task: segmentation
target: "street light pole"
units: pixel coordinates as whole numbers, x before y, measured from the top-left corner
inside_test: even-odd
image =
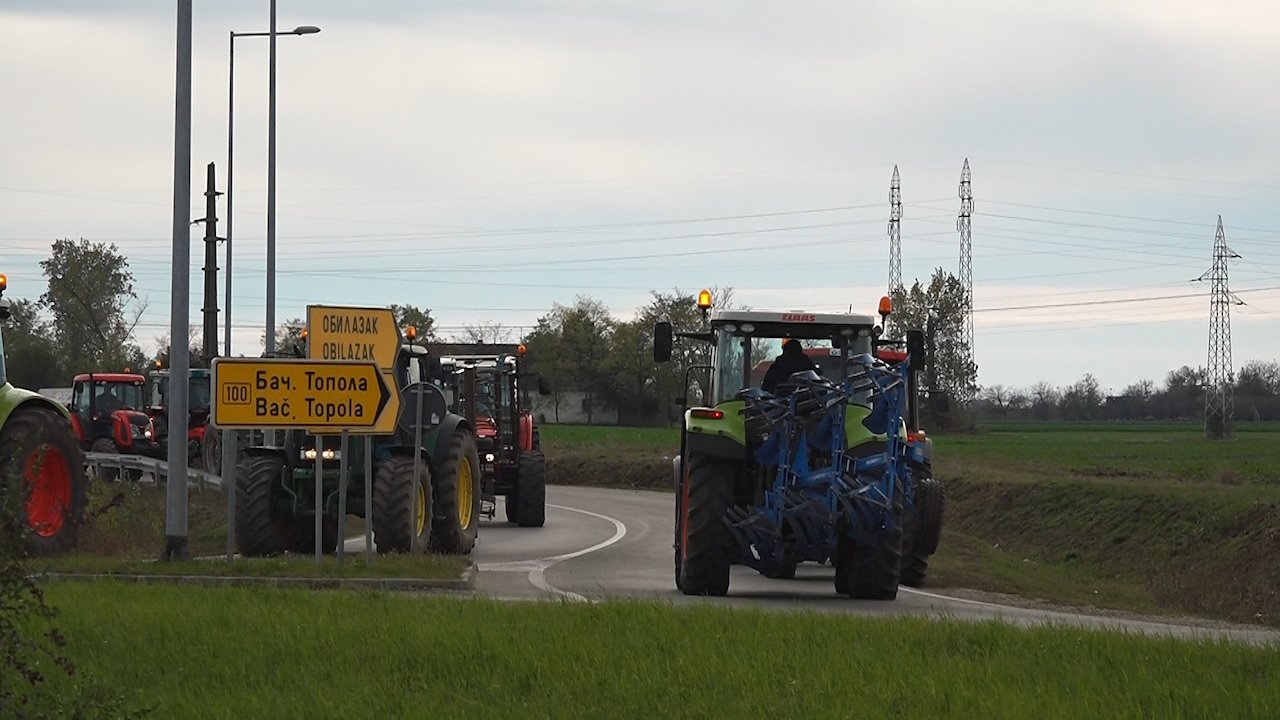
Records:
[[[274,33],[274,23],[270,32],[229,32],[229,75],[228,134],[226,244],[225,316],[227,321],[224,330],[224,356],[232,356],[232,324],[231,320],[232,292],[233,212],[234,104],[234,40],[239,37],[271,37],[274,46],[274,35],[306,35],[320,33],[320,28],[313,26],[299,26],[288,32]],[[274,209],[274,58],[272,58],[272,84],[270,116],[269,179],[267,267],[267,327],[266,350],[274,350],[274,300],[275,296],[274,277],[275,262]]]
[[[269,83],[267,201],[266,215],[267,225],[266,254],[266,321],[265,354],[270,357],[275,349],[275,279],[276,241],[275,190],[276,166],[276,0],[270,0],[269,41]]]

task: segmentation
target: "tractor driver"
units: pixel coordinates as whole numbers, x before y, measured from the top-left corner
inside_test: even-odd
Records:
[[[781,353],[776,357],[763,378],[761,386],[766,392],[775,393],[777,385],[787,381],[793,373],[809,370],[817,370],[816,366],[804,353],[800,342],[794,338],[789,338],[783,343]]]

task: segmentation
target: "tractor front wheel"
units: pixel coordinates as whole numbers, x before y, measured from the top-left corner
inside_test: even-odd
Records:
[[[211,426],[206,426],[201,443],[201,461],[202,469],[209,473],[216,475],[221,475],[222,465],[222,446],[220,433]]]
[[[283,458],[276,455],[247,456],[236,468],[236,535],[237,545],[241,554],[250,557],[259,557],[279,554],[290,547],[294,539],[294,524],[290,518],[280,516],[275,507],[275,502],[281,491],[285,466]]]
[[[54,413],[43,409],[19,409],[10,416],[0,431],[0,470],[6,474],[0,478],[0,501],[16,510],[19,504],[10,502],[10,498],[20,499],[26,534],[26,549],[31,556],[65,553],[75,546],[78,528],[85,509],[86,480],[82,453],[65,421]]]
[[[901,485],[895,491],[891,509],[883,519],[874,541],[855,542],[846,531],[842,536],[834,559],[835,571],[835,588],[838,593],[857,599],[892,600],[896,598],[902,566],[903,530],[903,506]]]
[[[727,595],[733,539],[724,521],[726,513],[732,504],[734,483],[731,463],[701,455],[691,455],[689,459],[678,498],[680,535],[677,539],[679,557],[677,562],[681,576],[677,584],[684,594],[722,596]]]
[[[517,472],[516,513],[515,522],[521,527],[542,527],[545,523],[545,459],[542,452],[538,451],[522,452],[519,458]]]
[[[119,451],[114,441],[109,438],[98,438],[91,443],[90,452],[101,454],[119,454]],[[99,475],[103,480],[110,481],[115,481],[119,479],[121,471],[117,468],[99,468]]]
[[[430,538],[433,500],[430,469],[426,458],[407,456],[393,456],[378,465],[373,482],[373,535],[378,552],[422,553],[427,550]]]
[[[480,466],[474,437],[467,430],[457,430],[453,435],[447,457],[443,459],[433,483],[435,516],[432,521],[431,551],[448,554],[468,554],[473,549],[477,536],[482,494]]]

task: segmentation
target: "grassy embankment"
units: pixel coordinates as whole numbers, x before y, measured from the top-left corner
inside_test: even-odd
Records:
[[[935,436],[935,473],[946,482],[949,502],[943,543],[933,563],[932,586],[1007,592],[1062,603],[1158,613],[1189,614],[1280,626],[1280,424],[1240,424],[1235,442],[1204,441],[1197,425],[1176,423],[994,424],[979,434]],[[545,426],[541,430],[552,482],[663,489],[671,487],[669,457],[678,449],[678,432],[669,429]]]
[[[188,497],[188,535],[190,555],[195,559],[183,562],[157,562],[165,548],[165,488],[141,483],[92,481],[89,493],[90,520],[81,529],[76,551],[65,556],[31,559],[31,569],[42,572],[153,575],[204,575],[333,578],[377,577],[381,578],[446,579],[459,578],[468,564],[465,558],[447,556],[397,555],[376,556],[372,567],[365,564],[363,551],[349,554],[341,567],[333,556],[325,556],[323,564],[317,565],[312,554],[289,554],[272,558],[238,558],[231,564],[225,563],[226,537],[226,498],[220,491],[192,489]],[[363,530],[363,520],[349,516],[347,535]]]
[[[1060,628],[1017,629],[999,624],[760,612],[703,606],[683,608],[628,602],[588,605],[431,599],[381,593],[57,583],[48,587],[50,602],[63,610],[56,623],[70,640],[67,650],[91,680],[123,692],[131,706],[152,708],[159,717],[623,717],[848,717],[860,714],[913,717],[1274,717],[1280,714],[1280,648],[1191,642]]]

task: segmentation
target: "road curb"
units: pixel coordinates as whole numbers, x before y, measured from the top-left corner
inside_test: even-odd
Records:
[[[57,581],[107,581],[149,583],[163,583],[212,587],[263,587],[325,589],[370,589],[400,592],[433,590],[468,591],[474,589],[477,570],[474,563],[469,563],[460,577],[456,579],[385,578],[353,578],[265,576],[205,575],[173,575],[122,573],[81,573],[59,572],[37,573],[35,577],[42,580]]]

